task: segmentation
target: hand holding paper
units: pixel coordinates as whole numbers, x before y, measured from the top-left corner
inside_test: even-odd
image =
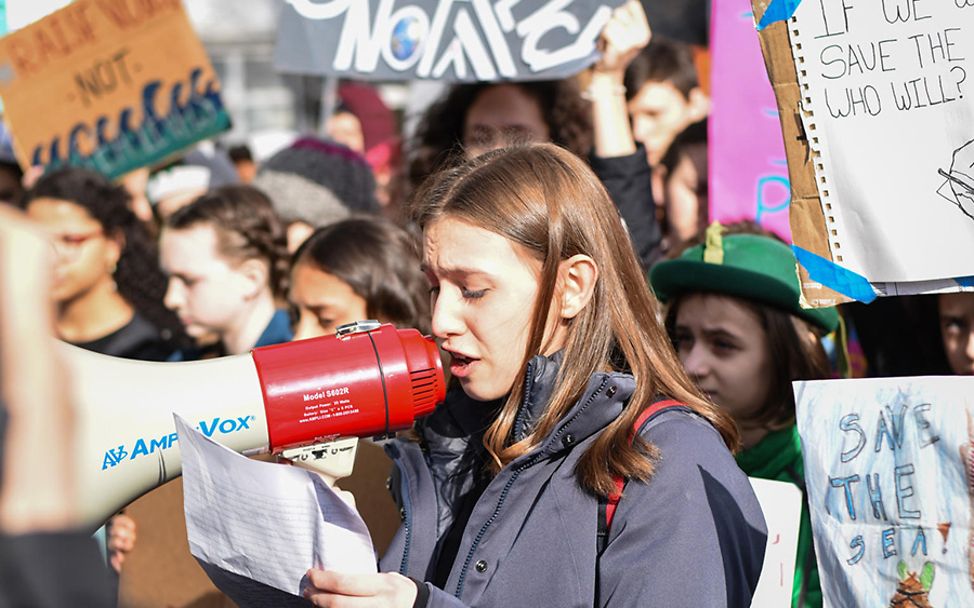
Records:
[[[205,437],[175,414],[183,460],[184,504],[190,549],[216,585],[241,606],[289,603],[301,595],[309,568],[320,568],[349,573],[376,573],[376,560],[367,528],[357,513],[315,474],[299,468],[249,460]]]
[[[415,605],[417,594],[416,583],[397,573],[361,574],[343,574],[335,571],[311,570],[309,574],[311,586],[305,592],[305,597],[313,601],[315,605],[331,606],[343,601],[364,602],[360,605],[379,606],[386,608],[409,608]]]

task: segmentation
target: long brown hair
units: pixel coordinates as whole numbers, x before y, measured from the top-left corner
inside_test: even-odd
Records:
[[[450,216],[498,234],[519,245],[542,263],[530,335],[522,366],[524,372],[531,358],[542,351],[548,314],[557,287],[560,262],[580,253],[592,257],[600,271],[590,303],[570,322],[561,365],[550,402],[530,436],[510,445],[513,426],[524,388],[518,381],[483,439],[496,470],[538,445],[581,397],[592,374],[601,371],[623,371],[635,376],[636,389],[623,413],[605,429],[579,461],[576,471],[580,485],[595,494],[607,495],[614,491],[614,476],[647,480],[653,475],[656,449],[642,439],[630,440],[635,419],[660,393],[685,403],[715,426],[729,447],[736,448],[740,439],[732,421],[703,398],[685,373],[657,316],[658,304],[649,289],[618,213],[600,182],[581,159],[550,143],[494,151],[428,180],[413,199],[413,217],[423,229],[440,217]]]

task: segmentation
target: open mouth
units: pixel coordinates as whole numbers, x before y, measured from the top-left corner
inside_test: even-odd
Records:
[[[450,372],[453,375],[460,378],[466,377],[470,372],[471,368],[478,360],[455,353],[450,352],[451,358]]]

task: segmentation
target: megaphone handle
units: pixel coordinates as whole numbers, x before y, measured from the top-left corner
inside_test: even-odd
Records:
[[[348,477],[352,472],[358,444],[358,438],[340,438],[330,442],[285,450],[279,455],[292,464],[311,471],[322,477],[330,487],[334,487],[338,479]]]

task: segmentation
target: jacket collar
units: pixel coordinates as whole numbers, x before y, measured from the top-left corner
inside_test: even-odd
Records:
[[[581,397],[563,417],[551,434],[540,443],[538,449],[532,451],[530,455],[541,453],[548,456],[567,449],[597,433],[619,416],[635,389],[634,379],[629,374],[600,372],[591,377]],[[518,410],[513,431],[513,441],[519,441],[530,434],[548,407],[556,386],[564,354],[560,351],[550,356],[535,356],[529,361],[524,380],[524,396]]]
[[[529,457],[540,452],[541,456],[550,456],[573,447],[601,431],[621,414],[635,388],[635,383],[632,376],[622,373],[600,372],[592,375],[581,397],[566,413],[548,436],[542,440],[537,449],[523,457]],[[544,400],[544,407],[548,407],[552,386]]]
[[[567,449],[597,433],[619,416],[635,389],[634,379],[629,374],[600,372],[591,377],[581,397],[568,411],[549,436],[544,439],[536,450],[522,457],[534,456],[540,451],[548,456]],[[479,402],[467,397],[458,386],[450,390],[446,400],[434,413],[420,422],[417,429],[431,452],[463,453],[480,447],[483,434],[504,402],[503,398],[493,402]],[[518,410],[513,431],[515,441],[522,439],[529,434],[548,406],[554,390],[562,360],[562,352],[549,356],[535,356],[529,361],[524,378],[524,396]]]
[[[562,359],[562,351],[559,351],[549,357],[538,355],[533,357],[528,363],[524,379],[524,387],[522,400],[517,413],[513,430],[513,438],[514,442],[520,441],[531,432],[545,411],[553,393],[560,368]]]
[[[257,341],[254,347],[259,347],[283,343],[292,340],[293,336],[289,316],[287,311],[283,309],[277,309]]]

